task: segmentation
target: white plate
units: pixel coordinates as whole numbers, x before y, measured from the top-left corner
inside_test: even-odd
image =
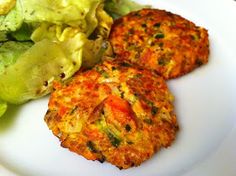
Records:
[[[224,175],[231,176],[235,176],[236,170],[233,163],[236,163],[236,153],[234,150],[236,143],[233,139],[236,134],[236,107],[236,40],[236,2],[232,0],[206,0],[191,1],[187,0],[175,1],[168,0],[148,1],[138,1],[150,4],[158,8],[165,9],[181,15],[199,25],[203,26],[209,30],[211,51],[210,58],[210,62],[206,65],[185,76],[175,80],[169,81],[169,86],[176,98],[176,111],[180,125],[180,131],[176,141],[170,148],[162,150],[151,159],[143,164],[139,167],[126,170],[120,170],[113,166],[107,163],[101,164],[98,162],[88,161],[82,157],[70,152],[66,149],[60,147],[59,142],[48,129],[43,119],[45,113],[47,109],[47,103],[48,97],[28,103],[20,107],[15,106],[11,106],[5,116],[0,119],[0,166],[0,175],[41,176],[76,176],[80,175],[89,176],[106,176],[111,175],[120,176],[124,175],[135,176],[174,176],[181,175],[190,176],[209,175],[220,176]],[[2,168],[8,168],[8,170]]]

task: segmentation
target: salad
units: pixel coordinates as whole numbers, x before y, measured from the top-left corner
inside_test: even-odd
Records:
[[[21,104],[30,100],[44,96],[52,91],[52,85],[54,81],[64,81],[68,79],[83,66],[88,68],[99,62],[103,55],[111,53],[107,39],[114,19],[126,14],[133,10],[137,10],[144,7],[129,0],[42,0],[6,0],[0,2],[0,117],[6,112],[8,104]]]

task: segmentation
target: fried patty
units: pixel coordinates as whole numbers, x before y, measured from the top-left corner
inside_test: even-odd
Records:
[[[119,63],[106,61],[101,64],[88,71],[77,73],[74,77],[72,81],[65,85],[55,84],[55,90],[51,95],[49,102],[49,108],[45,116],[45,120],[48,126],[52,131],[61,141],[61,145],[76,153],[81,155],[90,160],[98,160],[101,162],[107,161],[120,168],[127,168],[140,165],[144,161],[148,159],[162,147],[166,147],[170,146],[176,135],[178,128],[176,117],[173,111],[173,97],[168,89],[164,79],[148,70],[144,70],[133,66],[125,62]]]
[[[195,24],[180,16],[164,10],[152,9],[143,9],[138,11],[132,12],[125,16],[115,21],[114,25],[112,27],[111,32],[109,37],[115,53],[119,59],[128,61],[132,63],[137,64],[148,69],[155,70],[158,74],[162,75],[165,79],[169,79],[181,76],[208,62],[209,48],[208,32],[204,28],[196,26]]]

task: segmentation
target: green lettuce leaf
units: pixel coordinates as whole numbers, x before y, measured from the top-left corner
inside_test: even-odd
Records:
[[[1,100],[0,101],[0,117],[6,112],[7,108],[7,103]]]
[[[4,31],[0,31],[0,42],[3,42],[8,40],[7,34],[8,33]]]
[[[1,45],[0,46],[0,76],[5,73],[7,67],[14,64],[17,60],[19,56],[30,48],[33,44],[32,42],[23,42],[7,41],[9,42],[5,42]]]
[[[142,5],[135,2],[131,0],[105,0],[105,10],[114,18],[118,18],[122,16],[127,14],[132,11],[141,10],[139,9],[150,7],[146,5]]]
[[[33,31],[33,27],[31,25],[24,23],[23,23],[21,27],[16,31],[8,34],[8,40],[9,38],[17,41],[30,41],[31,39],[31,35]]]
[[[87,39],[83,48],[83,64],[82,62],[83,67],[87,68],[91,68],[100,61],[106,52],[111,52],[108,44],[108,41],[105,40],[101,37],[100,37],[95,40],[89,40]]]
[[[102,0],[68,0],[64,1],[58,0],[40,0],[42,1],[34,0],[21,0],[24,13],[24,21],[27,23],[40,23],[45,22],[53,24],[62,25],[67,25],[72,27],[76,27],[81,32],[87,33],[87,36],[91,34],[96,27],[98,23],[96,16],[96,11],[97,7],[101,4]]]
[[[20,28],[23,22],[23,18],[24,18],[22,10],[23,10],[21,5],[20,0],[18,0],[16,3],[15,7],[11,9],[9,13],[5,15],[0,15],[0,31],[15,31]]]
[[[78,33],[72,38],[70,38],[62,42],[53,42],[47,39],[44,39],[39,42],[35,43],[34,45],[19,56],[14,64],[9,65],[0,76],[0,99],[13,104],[18,104],[23,103],[31,99],[38,98],[50,92],[52,88],[52,84],[54,80],[64,80],[70,77],[80,68],[82,61],[82,47],[87,36],[83,33]]]
[[[0,44],[0,68],[0,100],[14,104],[20,104],[32,99],[38,98],[47,94],[52,91],[52,85],[55,80],[59,81],[63,81],[71,77],[75,72],[79,70],[83,61],[90,66],[98,62],[105,50],[101,48],[102,44],[108,37],[112,22],[112,18],[103,10],[103,0],[67,0],[63,1],[59,0],[43,0],[39,1],[35,0],[18,0],[21,4],[21,9],[18,5],[6,15],[2,17],[2,23],[8,21],[8,27],[0,29],[1,38],[4,43]],[[92,40],[90,36],[96,36]],[[94,50],[94,54],[89,53]],[[99,50],[97,49],[99,44],[100,46]],[[21,18],[18,17],[20,13]],[[25,42],[30,40],[32,42]],[[13,16],[18,18],[13,18]]]

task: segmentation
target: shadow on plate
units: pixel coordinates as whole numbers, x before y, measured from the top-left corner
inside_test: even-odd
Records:
[[[8,107],[7,111],[0,119],[0,133],[3,133],[7,131],[12,127],[13,127],[14,124],[17,119],[17,114],[21,108],[21,106],[17,105],[8,105]]]

